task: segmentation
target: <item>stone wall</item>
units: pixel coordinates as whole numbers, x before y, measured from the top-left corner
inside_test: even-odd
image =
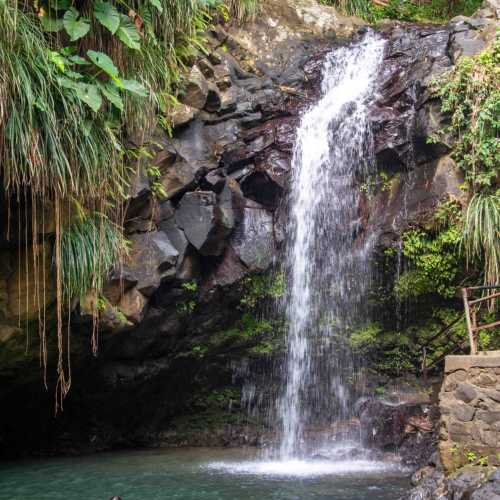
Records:
[[[500,350],[472,356],[447,356],[445,363],[445,376],[440,394],[441,425],[440,440],[440,453],[444,467],[449,472],[467,463],[485,465],[500,465]]]

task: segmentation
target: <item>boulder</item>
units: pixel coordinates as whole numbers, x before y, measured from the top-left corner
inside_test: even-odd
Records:
[[[215,74],[214,67],[208,58],[201,58],[197,63],[197,65],[200,70],[207,79],[213,79]]]
[[[118,304],[119,309],[130,322],[136,325],[141,321],[144,315],[144,310],[147,303],[146,297],[142,294],[134,287],[125,293],[122,297]]]
[[[181,103],[173,109],[174,110],[167,115],[171,122],[174,129],[185,125],[189,123],[195,117],[198,112],[199,111],[195,108],[186,104]]]
[[[228,227],[221,218],[215,193],[206,191],[197,191],[185,194],[181,200],[177,211],[176,212],[175,219],[178,226],[183,229],[188,241],[203,255],[220,255],[226,245],[226,239],[232,228]]]
[[[243,215],[243,207],[247,200],[244,199],[238,183],[232,179],[227,179],[222,190],[218,196],[218,204],[220,212],[220,223],[229,230],[232,230],[240,221]]]
[[[222,91],[227,90],[232,85],[230,73],[229,69],[227,64],[219,64],[213,67],[214,73],[214,77],[217,87]]]
[[[225,287],[236,283],[248,274],[248,270],[236,253],[232,246],[228,246],[220,263],[219,262],[207,281],[204,288],[205,290],[211,290],[216,287]]]
[[[178,252],[178,265],[182,264],[188,245],[188,241],[183,231],[179,227],[176,222],[175,216],[171,215],[173,216],[159,223],[159,230],[164,232],[167,236],[169,240]]]
[[[191,70],[187,78],[187,81],[183,89],[183,92],[179,100],[183,103],[193,108],[202,109],[204,108],[207,100],[208,88],[208,83],[203,74],[198,67],[194,66]]]
[[[465,30],[454,34],[452,38],[451,49],[455,63],[459,57],[466,56],[470,57],[475,55],[485,48],[485,41],[481,38],[479,33],[472,30]]]
[[[231,245],[235,253],[250,271],[262,271],[267,269],[271,265],[275,251],[275,246],[273,234],[273,214],[257,203],[247,200],[243,213],[243,219],[236,229],[231,239]]]
[[[161,175],[160,181],[165,191],[166,198],[169,199],[189,189],[195,185],[195,180],[198,169],[197,167],[183,158],[178,156],[174,163],[160,167]]]
[[[130,237],[132,245],[130,253],[119,274],[122,279],[135,283],[138,291],[148,297],[159,287],[162,278],[175,274],[175,267],[179,253],[170,241],[165,233],[160,231],[156,231],[148,233],[136,234]]]

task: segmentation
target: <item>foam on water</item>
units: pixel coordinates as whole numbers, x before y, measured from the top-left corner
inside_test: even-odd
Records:
[[[328,460],[306,460],[292,459],[290,460],[262,461],[247,461],[234,463],[230,462],[212,462],[204,466],[210,470],[221,471],[233,474],[268,476],[275,476],[296,477],[305,478],[309,477],[343,475],[347,476],[361,473],[366,475],[382,473],[404,473],[403,469],[395,463],[380,462],[367,460],[348,460],[339,462]]]

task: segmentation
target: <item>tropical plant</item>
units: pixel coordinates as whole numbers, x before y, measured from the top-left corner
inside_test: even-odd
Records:
[[[500,75],[500,39],[496,39],[491,48],[474,57],[464,57],[458,62],[457,66],[437,80],[433,86],[434,94],[442,99],[442,112],[450,114],[450,125],[443,130],[444,133],[453,133],[456,138],[454,145],[453,156],[462,170],[473,192],[487,192],[494,191],[500,172],[500,90],[498,86],[498,79]]]
[[[246,20],[251,19],[257,14],[259,7],[259,0],[228,0],[228,8],[231,14],[240,22]]]
[[[467,208],[463,226],[462,244],[468,264],[483,264],[484,285],[498,284],[500,280],[500,193],[498,186],[500,171],[500,91],[498,85],[498,78],[500,74],[500,39],[497,38],[489,49],[474,57],[463,57],[454,69],[435,82],[434,93],[442,99],[442,111],[450,115],[450,125],[443,132],[455,135],[453,156],[464,173],[472,197]]]
[[[334,6],[344,13],[358,16],[370,22],[376,22],[382,19],[394,19],[403,21],[418,22],[444,22],[457,15],[471,15],[481,6],[481,0],[458,0],[451,2],[448,0],[431,0],[424,2],[420,2],[413,0],[391,0],[375,2],[372,0],[320,0],[325,4]]]
[[[478,193],[473,196],[470,202],[466,212],[462,237],[462,243],[468,264],[476,262],[482,264],[484,269],[484,285],[491,285],[500,283],[500,198],[499,194],[486,194]]]

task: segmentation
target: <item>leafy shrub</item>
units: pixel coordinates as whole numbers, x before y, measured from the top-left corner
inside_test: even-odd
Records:
[[[422,2],[407,0],[390,0],[386,5],[376,4],[371,0],[322,0],[322,3],[335,6],[342,12],[351,15],[356,15],[365,19],[371,22],[376,22],[382,19],[390,19],[413,22],[431,22],[442,23],[457,15],[462,15],[471,16],[480,6],[483,0],[460,0],[451,2],[448,0],[434,0]]]
[[[454,68],[436,81],[433,86],[434,94],[442,99],[442,112],[450,114],[450,124],[442,133],[452,132],[457,139],[454,145],[453,156],[462,170],[473,192],[493,192],[500,172],[500,119],[500,91],[498,84],[500,61],[500,39],[496,39],[491,48],[474,57],[463,57]]]
[[[413,297],[431,293],[436,293],[448,298],[454,296],[456,289],[456,282],[461,269],[459,246],[462,235],[460,226],[450,221],[445,227],[436,230],[420,228],[411,229],[403,234],[403,255],[410,261],[411,268],[400,276],[395,285],[395,292],[400,298]]]

